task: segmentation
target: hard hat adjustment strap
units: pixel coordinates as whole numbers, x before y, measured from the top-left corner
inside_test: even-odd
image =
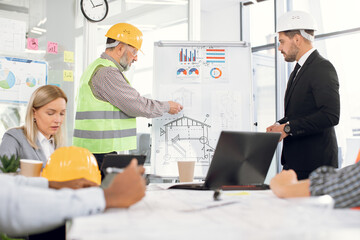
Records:
[[[110,48],[118,46],[118,44],[121,42],[118,41],[116,41],[112,43],[107,43],[106,46],[106,48]]]
[[[311,35],[305,32],[306,31],[302,29],[300,30],[299,30],[301,35],[306,39],[312,42],[314,41],[314,36]]]

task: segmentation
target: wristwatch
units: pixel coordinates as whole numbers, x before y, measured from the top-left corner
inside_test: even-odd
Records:
[[[289,135],[291,134],[291,128],[289,124],[290,123],[286,123],[284,127],[284,132]]]

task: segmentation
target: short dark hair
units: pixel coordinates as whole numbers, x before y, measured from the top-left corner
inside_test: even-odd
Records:
[[[114,43],[116,40],[111,38],[107,38],[106,44]]]
[[[118,41],[120,45],[121,44],[127,45],[127,44],[117,40],[111,38],[107,38],[106,44],[110,44],[115,42]],[[112,50],[116,47],[108,47],[110,48],[105,48],[108,49]]]
[[[287,30],[289,31],[284,31],[285,36],[286,36],[291,39],[292,39],[296,34],[301,35],[300,30]],[[305,32],[313,36],[314,36],[314,30],[307,30],[306,28]]]

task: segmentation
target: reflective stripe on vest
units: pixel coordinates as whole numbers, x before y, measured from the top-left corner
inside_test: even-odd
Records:
[[[135,133],[136,135],[136,129],[117,130],[105,131],[96,131],[76,130],[75,128],[74,133],[74,137],[82,138],[97,139],[119,138],[134,136]]]
[[[97,99],[93,94],[91,89],[89,83],[94,73],[101,67],[117,67],[112,61],[105,59],[99,58],[89,65],[89,66],[83,74],[80,80],[79,92],[77,98],[77,108],[73,141],[73,145],[86,148],[93,153],[106,153],[114,151],[120,151],[136,149],[136,119],[127,115],[119,109],[108,102]]]
[[[132,118],[134,117],[130,117],[124,113],[120,111],[89,111],[85,112],[76,112],[75,120],[94,119],[127,119]]]

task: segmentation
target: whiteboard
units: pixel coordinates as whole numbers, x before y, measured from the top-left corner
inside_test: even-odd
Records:
[[[9,57],[0,57],[0,101],[3,102],[26,103],[28,102],[33,92],[39,87],[47,84],[47,63],[43,61],[37,61],[26,59],[15,58]]]
[[[189,160],[196,161],[195,168],[195,177],[202,177],[206,176],[221,130],[246,131],[252,130],[253,116],[253,107],[251,61],[251,50],[249,45],[244,42],[167,42],[161,41],[154,44],[154,74],[153,87],[154,99],[165,101],[171,100],[181,103],[184,107],[183,111],[176,115],[167,114],[152,121],[152,171],[159,175],[167,177],[178,177],[177,160]]]

